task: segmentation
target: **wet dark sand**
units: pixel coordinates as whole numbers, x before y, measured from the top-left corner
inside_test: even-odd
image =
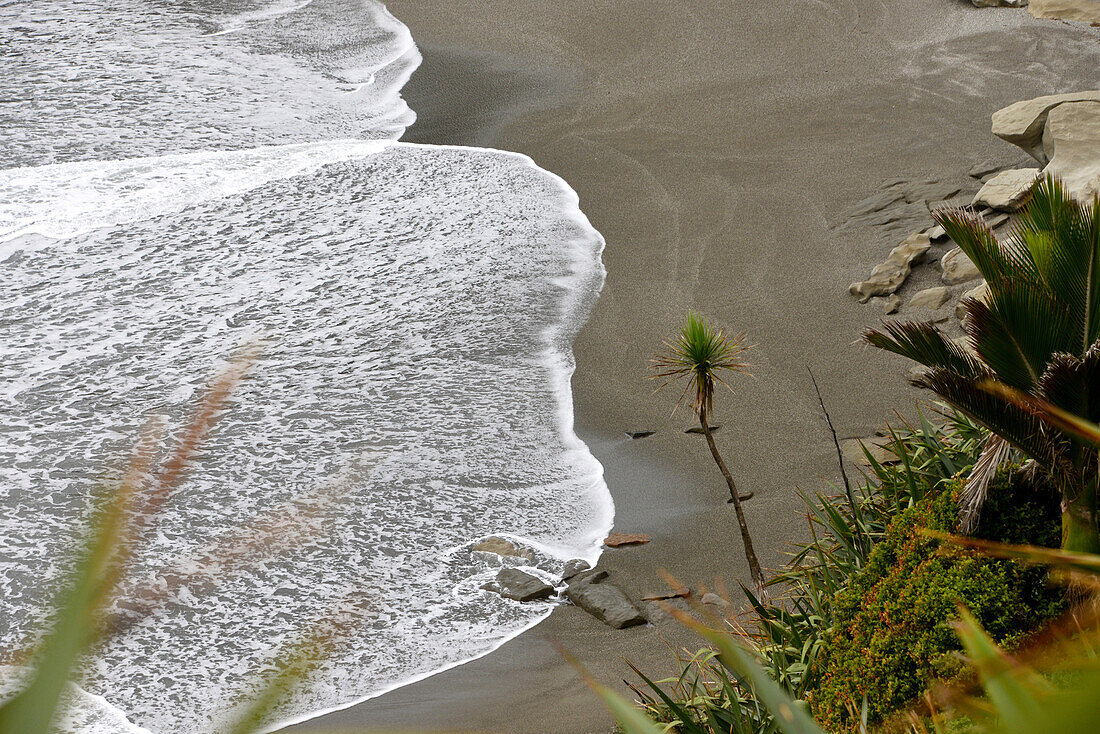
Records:
[[[574,387],[577,431],[603,464],[616,505],[616,529],[653,535],[650,545],[607,551],[600,564],[633,595],[664,589],[656,570],[664,568],[689,583],[747,579],[733,511],[701,438],[682,434],[692,417],[682,410],[670,418],[675,393],[652,394],[647,362],[690,307],[753,339],[754,379],[736,379],[737,395],[722,395],[716,407],[717,439],[741,485],[757,494],[745,507],[763,564],[779,566],[790,543],[804,537],[798,490],[819,490],[839,475],[806,367],[813,368],[842,437],[868,436],[898,411],[909,415],[920,396],[905,385],[906,364],[854,344],[861,329],[879,320],[877,307],[855,303],[845,292],[909,232],[860,222],[838,228],[847,210],[891,179],[956,181],[977,190],[965,173],[975,161],[1018,162],[1020,152],[988,134],[990,113],[1003,106],[1033,96],[1100,86],[1098,29],[1030,18],[1023,10],[974,8],[963,0],[749,2],[745,0],[617,1],[391,0],[390,10],[410,27],[426,58],[405,94],[421,119],[405,139],[422,142],[480,145],[520,151],[567,180],[579,193],[583,210],[606,238],[607,284],[577,342]],[[613,684],[631,676],[624,657],[661,678],[675,669],[661,636],[685,639],[676,624],[612,631],[574,607],[560,607],[547,621],[486,657],[301,726],[301,730],[347,727],[478,729],[505,732],[607,732],[611,720],[550,643],[554,639],[575,653],[601,679]],[[926,265],[901,292],[906,297],[937,277]],[[627,430],[657,430],[651,438],[630,442]]]

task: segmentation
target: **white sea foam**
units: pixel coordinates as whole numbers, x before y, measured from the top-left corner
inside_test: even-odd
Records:
[[[194,205],[244,192],[271,181],[312,172],[327,164],[370,155],[384,148],[390,141],[344,141],[306,143],[231,151],[209,151],[114,161],[86,161],[0,170],[0,242],[30,233],[60,239],[184,210]],[[0,244],[0,257],[17,246]]]
[[[294,721],[353,703],[486,653],[546,617],[552,603],[516,604],[479,589],[507,561],[469,550],[477,539],[500,534],[532,549],[534,570],[550,579],[570,556],[595,561],[613,512],[599,465],[572,431],[570,342],[600,288],[602,240],[584,217],[572,189],[522,156],[498,151],[392,143],[413,117],[397,93],[420,58],[407,30],[379,4],[357,0],[316,0],[304,5],[235,0],[183,18],[161,6],[42,2],[0,7],[0,25],[24,55],[0,80],[0,101],[36,87],[40,106],[3,106],[12,169],[0,170],[0,525],[1,645],[21,644],[42,628],[51,594],[105,461],[124,454],[143,422],[156,415],[178,424],[210,371],[243,340],[263,335],[264,354],[211,438],[209,448],[143,549],[127,595],[158,588],[165,603],[91,663],[81,679],[69,729],[84,732],[216,732],[255,688],[255,676],[282,645],[335,613],[353,630],[308,687],[284,703],[276,718]],[[222,557],[242,527],[275,522],[302,541],[265,560]]]
[[[310,686],[279,713],[288,719],[339,706],[484,653],[544,617],[550,605],[516,605],[477,589],[498,566],[467,548],[480,536],[505,533],[530,544],[540,567],[553,574],[569,556],[595,557],[612,513],[598,464],[571,431],[569,343],[599,286],[601,240],[578,211],[575,193],[522,156],[484,150],[346,141],[332,144],[330,165],[319,149],[294,146],[294,155],[307,154],[306,174],[266,181],[273,161],[287,162],[289,149],[194,155],[165,162],[172,176],[120,177],[118,171],[157,169],[156,162],[121,162],[67,177],[51,166],[19,198],[42,228],[65,239],[41,239],[7,257],[0,285],[0,412],[10,430],[0,439],[1,533],[10,539],[1,587],[13,615],[5,636],[22,640],[40,623],[43,581],[57,573],[49,559],[62,557],[101,457],[119,454],[150,413],[179,417],[209,368],[247,335],[263,332],[269,347],[213,438],[212,447],[142,554],[140,577],[158,582],[181,573],[176,561],[194,556],[239,525],[340,479],[339,498],[325,516],[326,534],[271,561],[238,571],[223,584],[190,583],[94,664],[81,684],[153,731],[204,731],[217,727],[279,644],[301,632],[301,623],[347,603],[360,611],[352,638]],[[144,209],[149,218],[110,226],[127,201],[146,201],[143,181],[165,198],[191,202],[186,208]],[[209,170],[232,170],[232,179],[253,184],[217,200],[187,195]],[[65,179],[78,191],[95,191],[103,220],[49,213],[68,196]],[[159,188],[178,183],[180,197]]]

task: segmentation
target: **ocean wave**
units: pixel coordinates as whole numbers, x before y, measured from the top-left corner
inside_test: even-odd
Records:
[[[107,34],[108,48],[76,49],[103,96],[74,111],[61,103],[37,117],[15,111],[12,168],[0,171],[0,410],[8,429],[0,440],[0,533],[9,539],[0,573],[7,614],[0,621],[0,642],[31,639],[41,624],[104,457],[120,456],[150,415],[180,421],[208,372],[243,340],[263,335],[264,355],[212,436],[207,451],[140,555],[128,591],[196,567],[196,558],[275,508],[326,496],[325,533],[273,559],[247,565],[213,585],[200,578],[175,590],[163,606],[91,662],[79,682],[91,708],[127,713],[119,732],[138,725],[155,732],[217,731],[252,692],[273,651],[335,608],[355,616],[354,632],[311,681],[276,713],[278,721],[300,720],[368,698],[485,654],[545,618],[553,603],[516,604],[479,589],[502,562],[469,551],[470,543],[489,534],[510,537],[533,550],[533,569],[552,576],[571,556],[596,561],[614,510],[598,463],[573,431],[571,342],[602,287],[602,239],[581,212],[575,191],[525,156],[493,150],[393,142],[413,117],[398,93],[420,58],[408,30],[376,3],[324,0],[298,5],[240,3],[227,20],[224,4],[190,0],[189,13],[231,33],[212,38],[176,18],[161,24],[160,40],[183,45],[167,55],[197,65],[202,74],[114,88],[132,65],[167,63],[143,24],[164,8],[144,5]],[[83,4],[59,22],[45,0],[18,27],[51,27],[70,43],[99,4]],[[241,82],[241,103],[229,112],[204,108],[194,78],[209,79],[219,91]],[[0,95],[35,85],[43,69],[20,67],[0,81]],[[272,118],[254,122],[255,110],[289,101]],[[118,133],[139,118],[148,127],[127,140]],[[40,31],[16,40],[36,53]],[[119,109],[118,95],[132,93],[133,109]]]

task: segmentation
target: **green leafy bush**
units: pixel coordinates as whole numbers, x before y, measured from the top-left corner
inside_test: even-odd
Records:
[[[961,671],[961,663],[952,653],[959,649],[958,639],[947,622],[957,617],[957,604],[965,603],[993,639],[1009,648],[1063,608],[1062,593],[1047,586],[1045,569],[1023,566],[1013,561],[986,557],[958,547],[943,548],[938,540],[919,533],[918,528],[954,533],[958,523],[958,495],[964,482],[956,480],[943,485],[895,517],[871,553],[866,566],[835,599],[833,626],[827,634],[813,674],[815,684],[807,695],[816,716],[830,731],[854,728],[865,698],[869,722],[875,722],[921,695],[932,678],[951,677]],[[1059,508],[1056,494],[1045,487],[1037,486],[1006,468],[998,473],[974,536],[990,540],[1057,547],[1060,539]]]

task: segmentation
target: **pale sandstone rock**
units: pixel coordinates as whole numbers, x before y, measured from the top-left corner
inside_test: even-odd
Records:
[[[974,206],[987,206],[993,209],[1005,211],[1015,211],[1025,202],[1031,187],[1039,175],[1039,169],[1028,168],[1004,171],[991,178],[985,183],[972,202]]]
[[[1100,23],[1100,0],[1031,0],[1027,11],[1034,17],[1040,18],[1076,21],[1091,23]]]
[[[922,290],[914,295],[909,304],[911,308],[917,308],[931,310],[939,309],[950,297],[950,292],[948,288],[940,286]]]
[[[888,315],[896,313],[899,309],[902,303],[901,298],[894,294],[884,297],[877,297],[872,300],[883,309],[884,314]]]
[[[944,255],[941,260],[942,278],[943,282],[948,285],[954,285],[970,281],[981,277],[981,273],[970,259],[958,248],[954,248]]]
[[[947,237],[946,232],[941,225],[936,225],[922,233],[928,236],[930,240],[934,242]]]
[[[912,265],[920,262],[931,247],[931,242],[927,234],[918,233],[909,237],[892,250],[885,262],[875,267],[867,280],[851,284],[848,291],[865,304],[872,296],[893,294],[904,282],[911,271]]]
[[[1043,96],[1017,102],[994,113],[992,117],[992,132],[999,137],[1022,148],[1044,165],[1048,162],[1042,147],[1043,130],[1050,110],[1065,102],[1088,101],[1100,101],[1100,90],[1095,90]],[[1037,6],[1033,2],[1028,11],[1032,10]]]
[[[963,302],[966,299],[971,298],[983,301],[988,301],[989,293],[989,289],[987,284],[984,280],[980,285],[964,293],[958,304],[956,305],[955,314],[960,320],[964,318],[966,314]]]
[[[1052,174],[1059,178],[1073,196],[1083,202],[1090,202],[1094,196],[1100,195],[1100,101],[1063,103],[1050,111],[1043,135],[1043,149],[1050,161],[1043,173]]]

